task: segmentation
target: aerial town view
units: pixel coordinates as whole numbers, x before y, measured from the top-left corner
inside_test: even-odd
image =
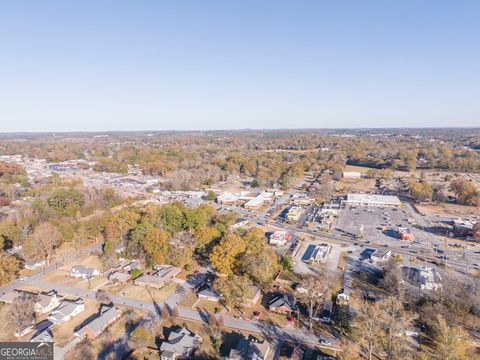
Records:
[[[143,360],[216,359],[239,360],[457,360],[480,359],[480,229],[480,48],[480,2],[352,2],[301,1],[297,2],[141,1],[70,2],[46,1],[0,3],[0,152],[0,360]]]

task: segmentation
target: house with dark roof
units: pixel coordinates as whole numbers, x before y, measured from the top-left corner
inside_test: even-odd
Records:
[[[238,343],[235,349],[232,349],[226,359],[229,360],[265,360],[270,352],[270,344],[265,340],[260,340],[250,335],[251,336],[246,337],[242,337]]]
[[[51,328],[53,324],[50,320],[45,320],[35,325],[35,333],[30,340],[30,342],[53,342],[53,334]]]
[[[294,297],[290,295],[283,293],[278,293],[272,297],[268,303],[268,308],[270,311],[288,315],[296,311],[296,301]]]
[[[121,311],[117,308],[113,306],[105,305],[101,305],[98,313],[96,317],[91,321],[85,325],[75,332],[75,335],[81,338],[87,337],[91,339],[95,338],[101,334],[106,328],[117,320],[121,315]]]
[[[187,329],[182,327],[178,327],[170,332],[167,339],[163,341],[160,347],[161,356],[161,360],[188,359],[194,351],[199,345],[201,341],[201,337],[191,332]]]

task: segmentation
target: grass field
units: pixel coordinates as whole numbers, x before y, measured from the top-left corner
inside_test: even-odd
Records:
[[[156,302],[160,302],[164,300],[176,290],[177,284],[173,283],[166,285],[159,289],[151,288],[148,289],[144,287],[133,285],[128,287],[123,291],[125,292],[124,296],[128,298],[135,299],[143,301],[152,301],[152,297]]]

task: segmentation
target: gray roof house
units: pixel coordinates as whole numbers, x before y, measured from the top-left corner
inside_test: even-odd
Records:
[[[101,305],[98,315],[90,322],[75,332],[75,335],[81,338],[86,337],[91,338],[95,338],[101,334],[106,328],[117,320],[121,315],[121,311],[117,308],[113,306]]]
[[[260,340],[252,336],[247,337],[242,337],[238,343],[235,349],[231,349],[229,356],[225,359],[230,360],[265,360],[270,352],[270,344],[265,340]]]
[[[79,278],[85,278],[83,279],[89,278],[100,275],[100,272],[96,269],[94,268],[81,265],[76,265],[71,268],[70,272],[70,276],[72,277]]]
[[[201,337],[197,335],[184,328],[180,327],[171,331],[166,341],[163,341],[160,347],[161,356],[161,360],[189,359],[189,357],[197,347],[201,341]]]
[[[69,320],[81,312],[85,310],[85,304],[82,298],[78,298],[74,300],[63,300],[60,306],[50,314],[48,318],[52,323],[57,324],[62,323]]]
[[[34,305],[35,312],[42,314],[49,312],[53,310],[59,306],[62,301],[62,297],[58,296],[57,292],[55,290],[51,290],[47,292],[42,292],[36,295],[36,301]]]
[[[220,300],[220,293],[210,287],[210,286],[206,284],[204,285],[198,289],[197,296],[204,299],[217,302]]]

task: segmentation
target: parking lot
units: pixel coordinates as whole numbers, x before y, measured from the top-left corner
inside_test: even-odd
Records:
[[[415,227],[412,214],[410,214],[408,209],[404,208],[374,207],[362,206],[346,206],[340,213],[337,224],[336,231],[345,235],[358,236],[361,234],[361,229],[363,225],[363,240],[370,241],[380,244],[392,245],[392,243],[401,243],[394,231],[383,231],[383,227],[404,227],[410,230],[414,236],[414,240],[410,242],[405,241],[405,244],[413,243],[419,245],[428,245],[428,240],[423,231]]]

